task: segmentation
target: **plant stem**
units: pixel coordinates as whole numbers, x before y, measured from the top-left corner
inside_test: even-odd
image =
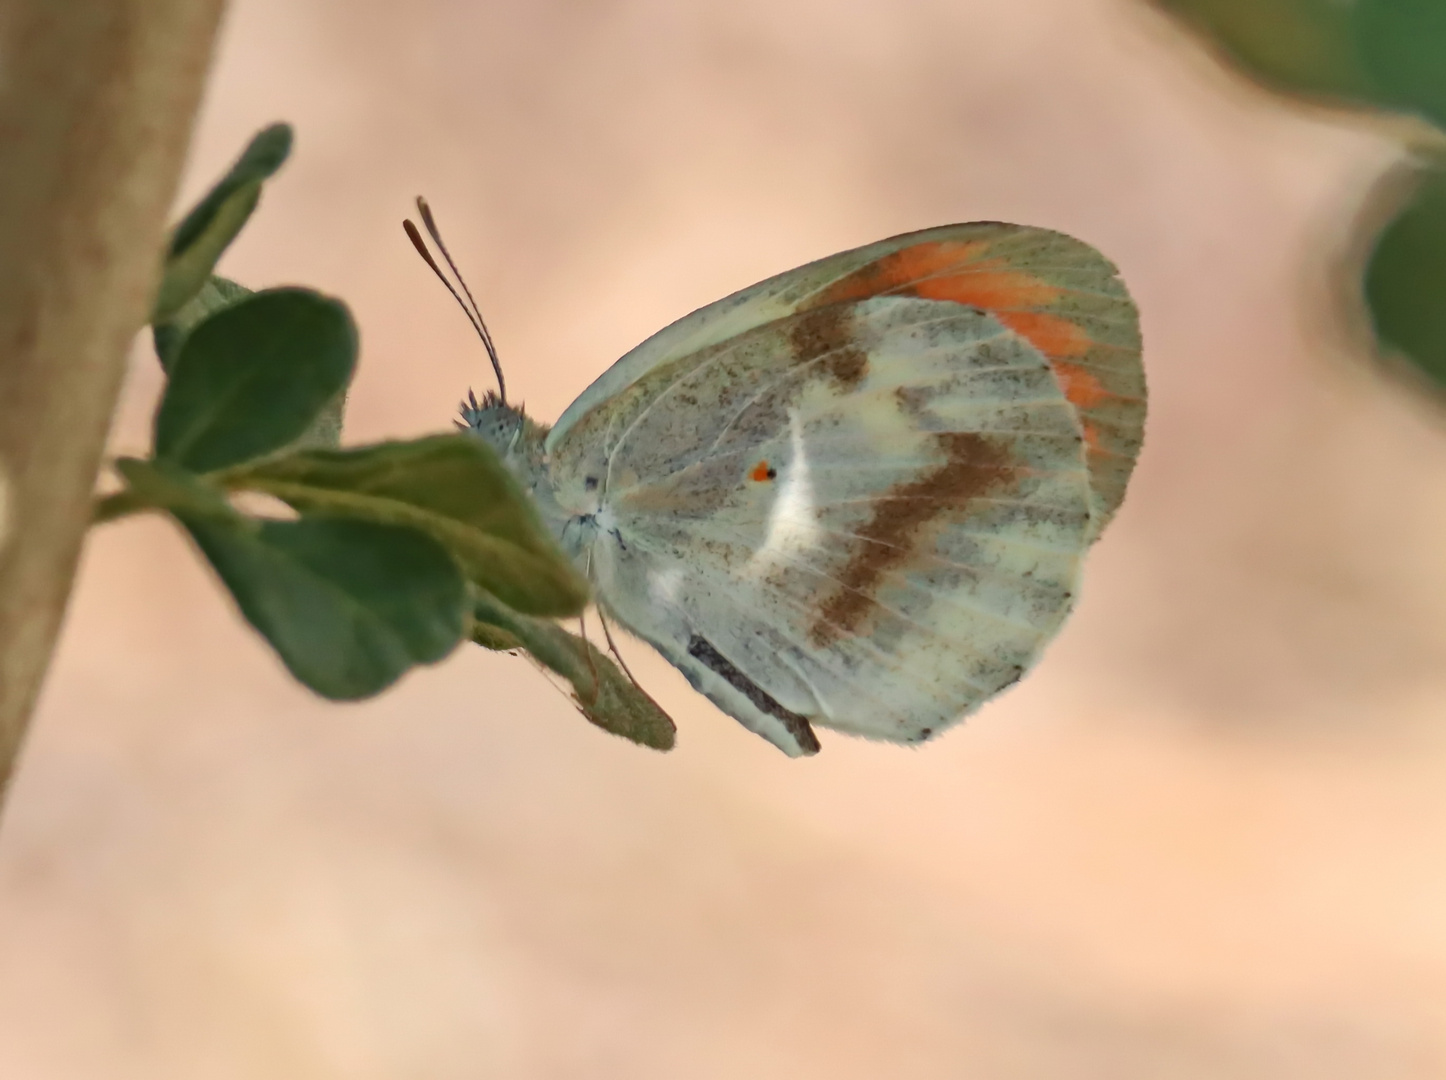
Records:
[[[90,522],[94,481],[130,343],[147,318],[159,274],[166,215],[174,196],[224,0],[3,0],[0,4],[0,294],[0,800],[5,792],[60,626],[85,530]]]

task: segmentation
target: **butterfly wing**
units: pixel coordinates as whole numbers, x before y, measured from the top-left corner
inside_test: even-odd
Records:
[[[549,436],[549,449],[557,445],[584,415],[655,369],[777,319],[842,302],[885,296],[911,297],[954,302],[983,310],[1034,345],[1047,359],[1068,400],[1078,409],[1086,444],[1092,491],[1093,535],[1097,536],[1121,503],[1143,439],[1146,395],[1137,312],[1112,264],[1090,246],[1061,233],[1030,227],[987,222],[952,225],[906,234],[825,258],[769,279],[683,317],[629,352],[589,387],[565,412]]]
[[[953,301],[890,294],[798,305],[791,314],[729,332],[664,330],[681,344],[645,367],[631,354],[634,370],[549,438],[550,472],[558,500],[594,529],[587,558],[600,601],[618,620],[654,646],[720,707],[792,755],[817,750],[811,723],[892,741],[924,740],[1020,677],[1061,623],[1071,605],[1081,559],[1092,537],[1090,483],[1081,420],[1044,353],[999,316]]]

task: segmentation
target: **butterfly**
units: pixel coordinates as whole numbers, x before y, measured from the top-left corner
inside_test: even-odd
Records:
[[[477,319],[497,371],[500,391],[463,404],[465,425],[494,448],[530,493],[543,521],[590,582],[600,609],[653,647],[718,707],[792,757],[818,752],[817,726],[890,742],[923,743],[1020,679],[1063,623],[1077,596],[1083,557],[1120,504],[1142,443],[1147,401],[1137,312],[1114,266],[1090,246],[1055,231],[1003,223],[947,225],[886,239],[789,270],[686,315],[630,351],[592,383],[549,429],[508,403],[490,338]]]

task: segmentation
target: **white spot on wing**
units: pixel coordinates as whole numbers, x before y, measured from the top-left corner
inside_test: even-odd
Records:
[[[655,604],[674,606],[684,577],[683,571],[677,567],[667,567],[656,571],[649,575],[649,590]]]
[[[814,510],[814,494],[801,423],[797,411],[790,410],[791,461],[782,469],[782,481],[769,514],[766,540],[749,562],[748,571],[755,575],[765,573],[776,563],[813,545],[819,532]]]

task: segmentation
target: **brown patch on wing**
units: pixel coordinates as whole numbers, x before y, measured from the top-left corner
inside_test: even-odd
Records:
[[[928,526],[940,518],[955,517],[971,500],[991,493],[1013,482],[1017,473],[1007,450],[997,442],[976,433],[951,432],[934,437],[947,460],[915,481],[896,484],[874,503],[872,518],[858,529],[844,568],[835,576],[840,588],[821,605],[809,634],[814,645],[825,646],[842,635],[855,633],[876,602],[874,594],[885,574],[912,559]]]
[[[867,352],[857,346],[852,306],[840,303],[809,312],[798,319],[788,333],[789,343],[796,361],[802,364],[820,360],[820,367],[830,375],[841,390],[848,391],[856,388],[868,372]]]

